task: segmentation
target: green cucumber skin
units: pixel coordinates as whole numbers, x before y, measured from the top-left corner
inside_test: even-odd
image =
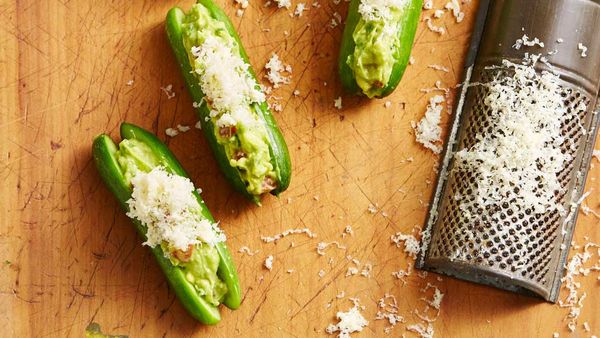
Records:
[[[412,48],[421,12],[423,0],[410,0],[410,7],[401,19],[400,26],[401,26],[399,55],[397,56],[389,79],[381,94],[375,97],[380,98],[388,96],[393,92],[401,80],[409,61]],[[357,25],[361,17],[358,10],[361,0],[351,0],[343,33],[338,62],[338,67],[340,79],[343,87],[348,93],[362,94],[362,91],[356,82],[353,72],[346,62],[349,56],[353,54],[356,46],[352,36]]]
[[[218,308],[199,297],[194,287],[189,283],[180,269],[172,265],[170,261],[166,259],[160,246],[151,249],[169,284],[184,307],[192,317],[204,324],[211,325],[217,324],[221,319]],[[94,139],[92,150],[94,160],[101,177],[109,189],[116,197],[123,210],[128,211],[127,201],[131,195],[131,189],[127,184],[114,155],[117,149],[116,145],[109,136],[102,134]],[[169,172],[186,177],[186,173],[174,156],[162,142],[152,134],[134,125],[123,123],[121,127],[121,137],[127,139],[138,139],[151,147],[159,157],[161,163]],[[236,270],[230,253],[225,243],[219,243],[216,247],[221,259],[218,270],[218,274],[228,287],[228,292],[222,302],[231,309],[237,309],[241,302],[241,290]],[[202,214],[213,223],[215,221],[199,195],[195,193],[201,207]],[[139,234],[145,238],[145,230],[142,224],[136,220],[132,220]]]
[[[260,205],[259,198],[249,193],[239,174],[238,170],[230,165],[224,147],[219,144],[214,132],[214,125],[211,120],[205,121],[205,117],[209,116],[209,109],[203,100],[204,96],[197,80],[192,73],[187,53],[183,45],[181,23],[185,14],[180,8],[175,7],[168,12],[166,20],[166,31],[172,49],[179,64],[189,92],[195,102],[204,102],[201,106],[196,109],[202,124],[202,128],[221,170],[234,189],[241,193],[247,198]],[[270,142],[269,146],[273,164],[278,176],[278,187],[270,193],[277,196],[289,187],[291,176],[291,161],[286,143],[267,104],[263,102],[256,110],[260,117],[264,121]],[[210,0],[199,0],[198,2],[207,8],[216,19],[224,23],[229,33],[236,41],[240,48],[240,55],[249,66],[248,57],[234,27],[227,15],[215,4]],[[251,75],[256,79],[254,71],[249,67]]]

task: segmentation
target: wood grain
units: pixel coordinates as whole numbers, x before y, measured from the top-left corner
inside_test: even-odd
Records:
[[[219,1],[233,20],[256,68],[264,76],[263,65],[274,52],[293,67],[292,83],[273,91],[285,108],[275,115],[290,147],[293,164],[292,185],[281,198],[267,197],[261,209],[242,199],[225,183],[199,130],[193,130],[171,139],[164,135],[165,128],[196,123],[192,105],[165,36],[163,22],[167,10],[176,4],[188,8],[192,1],[134,1],[4,0],[0,2],[0,326],[5,337],[81,337],[88,322],[98,322],[107,333],[144,337],[232,337],[237,335],[275,337],[323,336],[327,324],[335,322],[335,312],[353,306],[347,297],[359,297],[369,324],[359,337],[384,336],[385,321],[376,321],[377,302],[387,291],[397,297],[399,312],[407,321],[394,327],[390,335],[415,335],[405,330],[406,325],[420,322],[413,309],[423,307],[421,288],[433,282],[445,293],[440,315],[434,326],[439,337],[550,337],[554,331],[566,335],[565,309],[533,299],[444,277],[440,282],[434,274],[422,279],[415,272],[403,283],[390,275],[413,261],[390,242],[390,236],[398,231],[409,233],[423,225],[439,158],[415,143],[409,122],[422,118],[430,94],[419,91],[439,81],[451,88],[459,82],[477,0],[465,6],[466,20],[457,25],[448,13],[439,21],[449,32],[441,37],[420,24],[413,54],[415,60],[386,109],[383,101],[343,96],[335,71],[342,26],[329,26],[335,12],[345,15],[347,3],[320,2],[321,8],[310,7],[300,18],[291,18],[288,10],[265,7],[261,1],[252,1],[242,18],[235,17],[234,1]],[[207,204],[227,232],[243,285],[244,301],[239,311],[222,310],[224,320],[215,327],[203,327],[190,318],[177,302],[154,261],[97,175],[89,152],[93,136],[105,131],[116,137],[120,121],[130,121],[154,131],[167,142],[201,189]],[[575,338],[600,332],[600,297],[596,275],[581,280],[587,294]],[[576,233],[576,243],[600,239],[599,220],[592,215],[580,215]],[[292,228],[308,227],[318,235],[313,239],[298,235],[268,245],[259,239]],[[344,277],[349,266],[347,254],[373,266],[371,277]],[[339,241],[346,249],[327,248],[325,257],[317,254],[316,247],[318,242]],[[587,189],[600,190],[598,165],[591,171]],[[172,83],[176,96],[168,100],[160,88]],[[267,255],[275,256],[273,271],[261,267]],[[600,210],[600,199],[592,193],[586,204]],[[237,252],[243,245],[260,252],[251,257]],[[426,67],[436,63],[450,68],[448,74]],[[342,94],[343,110],[334,109],[333,101]],[[351,225],[355,235],[342,237],[345,225]],[[581,328],[586,320],[592,328],[591,334]],[[370,204],[378,205],[375,215],[367,211]],[[434,7],[441,8],[446,1],[437,0]],[[451,116],[444,114],[444,127]]]

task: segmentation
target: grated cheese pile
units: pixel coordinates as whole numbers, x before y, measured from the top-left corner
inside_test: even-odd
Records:
[[[411,257],[415,259],[417,258],[417,254],[419,253],[421,248],[420,243],[413,235],[407,235],[399,232],[391,236],[391,241],[398,247],[400,247],[401,243],[404,243],[404,252],[408,254]]]
[[[465,216],[476,221],[481,218],[480,213],[469,211],[481,208],[488,210],[500,209],[502,202],[510,201],[513,210],[530,210],[534,215],[554,211],[565,214],[564,207],[557,202],[557,192],[562,191],[558,177],[566,162],[570,160],[570,155],[561,153],[561,149],[568,140],[561,135],[561,126],[567,115],[567,108],[561,96],[562,89],[557,75],[547,72],[538,73],[534,67],[537,57],[529,57],[521,64],[515,64],[506,60],[502,62],[502,69],[512,71],[515,75],[502,77],[484,85],[488,91],[483,103],[491,110],[491,116],[486,133],[478,136],[478,140],[472,147],[456,152],[454,170],[463,170],[469,172],[477,184],[470,202],[460,196],[454,197],[461,200],[461,208]],[[500,215],[495,214],[485,222],[498,222]]]
[[[441,141],[441,128],[439,124],[441,120],[441,113],[443,109],[443,105],[441,103],[445,102],[444,96],[438,95],[434,95],[429,101],[425,115],[418,124],[412,121],[411,124],[415,132],[417,142],[421,143],[425,147],[431,150],[436,154],[440,153],[442,149],[441,145],[435,144]]]
[[[290,84],[290,78],[283,75],[282,73],[285,72],[291,73],[292,70],[290,65],[284,65],[277,54],[273,53],[271,57],[265,66],[268,71],[266,77],[270,81],[274,88],[278,88],[282,84]]]
[[[360,313],[358,301],[354,299],[354,306],[346,312],[337,311],[336,317],[340,321],[336,324],[330,324],[326,329],[327,334],[333,334],[339,331],[338,338],[349,338],[351,333],[357,332],[361,332],[369,323]]]
[[[139,172],[130,180],[133,187],[132,197],[126,202],[129,208],[127,216],[140,222],[147,227],[147,239],[143,244],[152,247],[165,243],[171,248],[178,250],[187,251],[189,246],[204,243],[211,245],[225,241],[225,235],[217,226],[201,216],[199,203],[194,194],[194,186],[188,178],[171,174],[160,166],[147,173]],[[169,255],[165,249],[165,256]]]
[[[401,10],[410,3],[406,0],[361,0],[358,8],[358,12],[365,21],[382,20],[389,20],[393,18],[392,10]]]
[[[238,48],[233,43],[209,34],[201,45],[191,47],[191,53],[194,57],[196,65],[195,71],[199,76],[199,81],[202,91],[209,99],[213,110],[209,115],[218,119],[216,123],[219,127],[233,125],[238,121],[247,126],[252,126],[258,123],[251,109],[251,104],[265,102],[265,96],[260,90],[256,82],[249,73],[249,65],[234,51]]]

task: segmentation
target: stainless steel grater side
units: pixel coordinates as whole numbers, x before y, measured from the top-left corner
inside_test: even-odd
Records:
[[[536,296],[552,302],[557,301],[573,234],[577,213],[592,155],[598,124],[600,75],[600,0],[482,0],[464,71],[464,78],[440,166],[438,179],[422,238],[422,249],[415,265],[419,268],[524,294]],[[560,150],[571,158],[557,176],[562,189],[556,198],[568,212],[562,214],[554,211],[543,214],[513,210],[509,202],[492,212],[508,215],[505,220],[474,225],[468,217],[463,217],[459,204],[470,198],[475,184],[469,174],[454,169],[456,152],[469,147],[486,133],[490,111],[483,99],[486,87],[466,84],[484,83],[503,75],[497,66],[505,59],[520,64],[525,52],[544,54],[549,63],[537,62],[536,70],[551,70],[560,76],[561,92],[570,116],[561,126],[561,134],[574,145]],[[538,37],[545,45],[517,49],[512,45],[525,34],[531,38]],[[484,217],[493,211],[483,208],[476,211]],[[520,241],[511,241],[512,235],[519,236]],[[500,232],[504,239],[498,239]]]

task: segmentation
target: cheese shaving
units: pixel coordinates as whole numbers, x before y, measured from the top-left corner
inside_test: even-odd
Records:
[[[404,252],[408,254],[412,258],[416,259],[417,255],[420,251],[420,242],[412,235],[407,235],[399,232],[391,236],[391,240],[398,248],[404,243]]]
[[[339,320],[337,324],[329,324],[325,331],[329,334],[333,334],[339,332],[337,336],[339,338],[349,338],[351,333],[360,332],[370,323],[360,313],[358,301],[354,301],[356,302],[352,308],[345,312],[338,311],[336,315],[337,319]]]
[[[311,230],[307,228],[303,228],[301,229],[289,229],[279,234],[273,235],[275,236],[269,237],[261,236],[261,240],[266,243],[268,243],[275,242],[284,237],[294,234],[306,234],[309,238],[313,238],[317,235],[311,231]]]
[[[291,73],[292,70],[290,65],[284,65],[277,54],[273,53],[271,57],[265,66],[268,71],[266,77],[270,81],[274,88],[278,88],[281,84],[290,84],[290,77],[282,74],[284,72]]]
[[[417,125],[414,121],[410,123],[415,131],[416,141],[420,143],[425,147],[437,154],[441,153],[442,147],[436,143],[441,142],[441,128],[439,124],[441,120],[441,113],[443,109],[443,105],[440,104],[446,101],[444,97],[445,96],[437,95],[430,98],[425,115],[419,122]]]

